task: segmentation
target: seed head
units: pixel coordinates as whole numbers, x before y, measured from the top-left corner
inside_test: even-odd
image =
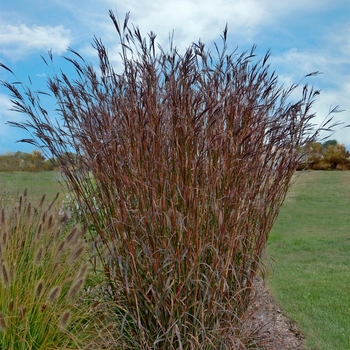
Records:
[[[44,283],[41,279],[37,286],[35,296],[37,297],[35,298],[40,298],[41,295],[43,291],[44,287]]]
[[[5,286],[8,286],[10,282],[10,279],[8,271],[6,266],[4,262],[3,264],[2,262],[0,272],[1,272],[0,276]]]
[[[58,229],[55,234],[54,236],[54,240],[57,241],[61,235],[61,229]]]
[[[53,218],[51,214],[48,220],[48,228],[49,230],[52,226]]]
[[[37,235],[39,236],[41,234],[42,228],[42,224],[40,224],[38,230]]]
[[[5,222],[5,215],[4,208],[2,208],[1,215],[1,224],[4,224]]]
[[[23,198],[24,197],[20,196],[19,201],[18,213],[21,213],[22,209],[23,202]]]
[[[31,214],[31,210],[32,208],[30,203],[28,203],[27,208],[26,214],[28,219],[29,219]]]
[[[69,310],[65,310],[67,311],[64,311],[60,318],[59,323],[60,327],[65,328],[66,328],[69,322],[71,315],[71,311]]]
[[[77,232],[77,228],[75,227],[74,227],[69,234],[66,239],[66,242],[67,244],[74,239]]]
[[[56,254],[56,257],[58,260],[63,252],[63,249],[65,245],[65,241],[63,241],[59,244]]]
[[[82,278],[80,278],[73,284],[69,292],[68,297],[69,300],[73,301],[77,293],[79,292],[83,285],[84,281],[84,279]]]
[[[10,300],[8,308],[10,312],[12,312],[14,308],[14,301],[12,297],[11,300]]]
[[[56,273],[57,269],[59,269],[61,265],[62,264],[58,261],[56,261],[53,267],[52,271],[52,275],[54,275]]]
[[[19,316],[21,320],[24,320],[26,315],[26,308],[25,306],[21,306],[19,309]]]
[[[36,253],[34,261],[36,265],[39,265],[42,258],[44,249],[43,246],[40,246]]]
[[[48,299],[47,297],[48,302],[53,303],[59,296],[61,291],[61,287],[59,286],[57,286],[52,289],[51,290],[48,295]]]
[[[45,225],[46,220],[47,212],[45,211],[42,216],[42,223],[44,223]]]
[[[88,266],[88,264],[84,264],[80,269],[80,270],[77,277],[78,279],[83,278],[85,278],[86,273]]]
[[[0,312],[0,329],[4,331],[6,331],[7,325],[6,321],[6,317],[4,313],[2,312]]]
[[[71,253],[69,259],[69,263],[71,263],[71,264],[75,262],[81,257],[83,252],[84,252],[84,246],[77,246]]]
[[[2,234],[2,240],[1,244],[3,248],[4,246],[4,249],[6,249],[7,239],[7,231],[3,231]]]
[[[39,206],[41,207],[43,204],[45,200],[46,194],[44,194],[41,199]]]

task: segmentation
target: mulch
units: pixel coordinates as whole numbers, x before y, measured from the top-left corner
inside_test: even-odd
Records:
[[[305,337],[298,329],[297,325],[286,317],[282,310],[278,307],[273,298],[271,293],[266,286],[261,278],[256,277],[254,284],[253,301],[248,311],[248,315],[245,324],[247,334],[251,334],[256,340],[259,350],[307,350],[305,343]]]

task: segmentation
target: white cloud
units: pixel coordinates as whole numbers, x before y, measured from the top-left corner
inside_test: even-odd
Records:
[[[35,25],[30,27],[25,24],[14,25],[6,24],[0,24],[0,53],[14,60],[21,58],[25,55],[37,50],[44,51],[52,50],[55,54],[61,54],[66,50],[70,43],[70,30],[66,29],[61,25],[53,27],[49,26],[41,26]]]
[[[14,118],[18,118],[15,113],[14,113],[8,110],[12,107],[12,105],[8,96],[4,94],[0,93],[0,126],[1,124],[0,131],[0,144],[4,143],[5,139],[8,139],[9,132],[10,126],[6,124],[8,120],[14,120]]]
[[[150,0],[127,0],[115,2],[115,0],[85,1],[83,6],[77,1],[68,2],[64,0],[52,0],[54,4],[66,14],[62,20],[67,28],[71,28],[75,43],[80,43],[80,47],[74,47],[86,57],[96,57],[96,53],[91,48],[90,44],[94,35],[102,39],[109,51],[111,61],[116,64],[120,63],[119,55],[120,49],[117,35],[113,24],[108,15],[109,8],[118,16],[123,24],[125,13],[130,11],[131,16],[130,22],[138,26],[144,38],[152,30],[157,36],[156,40],[164,49],[168,50],[169,36],[174,29],[174,43],[181,51],[199,38],[208,45],[215,41],[217,41],[227,22],[229,29],[229,37],[234,46],[249,47],[255,42],[259,43],[259,37],[264,35],[267,29],[271,30],[277,22],[284,23],[300,13],[316,12],[343,0],[319,0],[316,8],[313,2],[302,0],[282,0],[278,1],[272,0],[183,0],[154,1]]]
[[[262,26],[271,24],[276,18],[291,17],[295,13],[311,10],[315,12],[315,4],[309,1],[301,0],[279,0],[237,0],[233,1],[227,0],[183,0],[158,2],[151,0],[125,0],[116,6],[115,0],[104,0],[111,10],[118,11],[122,21],[125,13],[131,11],[131,21],[139,26],[144,33],[152,30],[157,34],[161,45],[167,42],[169,32],[174,29],[177,44],[181,47],[184,42],[187,47],[192,41],[196,41],[199,37],[205,42],[218,38],[227,22],[229,26],[229,32],[233,35],[238,34],[242,40],[249,39],[260,30]],[[334,5],[334,0],[318,0],[316,11],[327,5]]]
[[[231,1],[219,0],[214,2],[206,0],[189,0],[167,1],[162,3],[146,0],[142,2],[131,0],[122,2],[116,6],[115,1],[106,0],[101,2],[99,11],[94,12],[92,3],[78,10],[78,16],[85,22],[88,17],[90,21],[90,28],[94,28],[94,34],[101,38],[108,49],[110,61],[119,66],[120,62],[119,54],[121,50],[118,37],[114,26],[108,15],[108,10],[111,9],[119,19],[122,26],[125,14],[130,11],[130,18],[129,23],[139,27],[143,37],[147,37],[148,32],[153,31],[156,35],[156,41],[167,51],[169,47],[169,37],[174,31],[174,44],[181,52],[193,42],[200,40],[209,45],[218,39],[227,24],[229,28],[229,36],[239,37],[241,42],[253,42],[252,38],[256,33],[259,23],[265,20],[267,14],[264,7],[260,6],[260,2],[252,1],[237,1],[234,5]],[[92,57],[97,55],[89,46],[85,45],[79,51]],[[101,18],[101,12],[105,10],[105,16]]]
[[[2,93],[0,93],[0,126],[1,124],[0,133],[0,137],[3,138],[7,137],[12,136],[10,132],[9,133],[10,126],[6,123],[9,121],[13,121],[17,122],[25,120],[25,116],[19,113],[9,110],[13,107],[11,102],[9,96]]]
[[[189,45],[200,38],[202,41],[207,42],[216,39],[222,32],[226,24],[229,23],[229,30],[231,34],[239,32],[240,36],[247,38],[253,33],[255,28],[260,22],[265,20],[266,13],[265,8],[255,1],[236,1],[235,4],[229,1],[220,0],[216,1],[185,0],[164,2],[160,5],[158,2],[150,1],[145,1],[141,3],[135,0],[125,1],[115,9],[114,1],[110,1],[111,8],[117,10],[122,23],[126,12],[130,11],[131,15],[130,21],[140,27],[143,36],[151,30],[157,34],[157,40],[162,46],[167,44],[169,35],[174,29],[174,34],[176,46],[183,48]],[[244,32],[240,29],[244,27]]]
[[[350,65],[350,22],[343,24],[345,23],[340,23],[329,31],[326,35],[325,39],[327,46],[332,48],[332,51],[329,52],[329,55],[331,55],[332,61],[337,64],[345,64]],[[350,74],[350,68],[348,68],[348,74]]]
[[[350,26],[348,25],[330,27],[329,32],[322,38],[320,38],[320,42],[312,48],[302,50],[295,48],[290,49],[279,56],[274,56],[271,58],[271,62],[281,67],[285,71],[290,71],[295,75],[299,74],[299,79],[303,74],[307,74],[315,71],[319,71],[323,73],[321,78],[328,81],[328,83],[334,83],[336,84],[342,81],[346,81],[347,77],[350,77],[350,38],[349,34]]]
[[[334,0],[319,0],[316,9],[313,3],[303,0],[282,0],[278,1],[272,0],[215,0],[171,0],[162,2],[147,0],[142,1],[136,0],[126,0],[117,4],[114,0],[101,0],[97,8],[96,2],[86,1],[82,7],[64,5],[63,0],[54,0],[75,16],[77,20],[93,29],[90,42],[94,33],[103,39],[104,44],[108,47],[111,61],[116,64],[120,62],[119,57],[120,47],[114,26],[107,13],[110,8],[118,16],[122,25],[125,13],[130,11],[130,23],[136,24],[140,28],[142,36],[146,37],[148,32],[153,31],[157,36],[156,40],[164,49],[168,50],[169,36],[174,30],[174,44],[179,48],[181,52],[193,42],[201,39],[206,45],[210,45],[214,41],[220,43],[219,38],[227,23],[229,30],[229,39],[235,47],[249,47],[255,42],[259,43],[259,38],[265,36],[265,31],[272,31],[277,22],[284,23],[300,13],[313,13],[319,11],[327,6],[334,6]],[[83,45],[83,52],[96,56],[87,46]]]
[[[349,25],[343,25],[339,24],[329,28],[329,32],[323,37],[318,45],[312,48],[299,50],[295,48],[287,51],[279,56],[275,56],[271,58],[271,63],[282,81],[287,85],[298,82],[304,75],[316,71],[324,73],[314,78],[309,78],[301,82],[312,85],[321,90],[321,94],[316,98],[313,109],[317,116],[314,121],[319,124],[326,118],[330,110],[338,105],[344,112],[334,115],[334,121],[339,121],[345,124],[350,124],[350,49]],[[345,143],[348,148],[350,147],[350,129],[348,128],[337,132],[332,136],[341,143]]]

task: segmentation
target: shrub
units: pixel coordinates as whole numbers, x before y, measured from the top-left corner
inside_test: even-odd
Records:
[[[77,349],[91,347],[96,348],[95,340],[99,338],[99,332],[100,326],[93,317],[93,311],[83,299],[83,290],[88,265],[83,259],[86,247],[81,238],[81,230],[76,226],[67,231],[67,220],[60,218],[50,211],[50,206],[45,209],[42,205],[38,208],[33,208],[25,196],[21,196],[17,206],[10,210],[0,209],[1,216],[0,233],[0,349]]]
[[[72,50],[73,58],[67,58],[76,68],[77,79],[64,75],[51,77],[48,83],[63,119],[62,126],[52,121],[31,90],[25,87],[22,95],[14,84],[3,83],[15,97],[15,109],[30,116],[30,122],[14,125],[34,132],[38,139],[26,141],[45,146],[59,162],[76,202],[82,210],[85,224],[90,226],[95,251],[110,283],[108,290],[113,295],[116,320],[122,335],[118,348],[161,349],[215,349],[238,348],[245,343],[241,329],[241,319],[249,305],[253,280],[259,269],[267,238],[289,186],[291,178],[300,161],[298,149],[318,135],[311,132],[313,115],[310,111],[315,96],[318,92],[305,86],[299,101],[291,104],[290,97],[298,85],[286,89],[280,86],[274,73],[269,73],[268,55],[254,62],[255,48],[243,54],[227,53],[227,29],[223,34],[222,50],[217,43],[214,55],[200,42],[191,44],[182,56],[172,44],[169,53],[157,47],[153,33],[145,40],[137,28],[130,28],[127,15],[123,27],[110,12],[122,45],[123,72],[116,72],[109,61],[107,50],[99,39],[93,42],[100,61],[100,71],[96,72],[80,55]]]
[[[14,153],[10,152],[6,154],[0,156],[0,172],[26,171],[31,171],[29,172],[38,171],[43,171],[43,170],[47,171],[54,170],[56,165],[50,160],[45,160],[40,151],[35,150],[31,153],[19,152],[19,151]]]
[[[337,140],[328,140],[322,144],[319,142],[307,142],[304,146],[300,151],[302,154],[302,161],[298,166],[297,170],[309,169],[310,168],[314,170],[327,170],[332,169],[345,170],[350,169],[348,157],[349,153],[343,144],[338,144]]]
[[[332,167],[330,163],[324,160],[322,160],[318,162],[313,165],[312,169],[315,170],[328,170],[332,169]]]
[[[345,146],[341,144],[338,144],[334,145],[329,145],[326,150],[325,155],[325,160],[331,164],[331,168],[334,169],[338,168],[338,165],[341,169],[341,167],[345,167],[346,169],[348,152],[346,150]]]

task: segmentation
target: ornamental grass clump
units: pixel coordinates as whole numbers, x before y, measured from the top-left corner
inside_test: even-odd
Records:
[[[109,282],[108,292],[113,298],[116,324],[123,334],[116,348],[159,349],[219,349],[244,348],[247,344],[241,323],[250,301],[253,280],[261,266],[261,258],[268,236],[290,184],[291,178],[300,161],[298,149],[317,135],[313,130],[311,108],[317,92],[305,85],[297,102],[290,102],[291,93],[298,91],[298,85],[282,87],[268,65],[269,53],[260,60],[255,59],[254,47],[247,53],[228,53],[226,28],[222,36],[223,44],[216,44],[212,53],[202,42],[192,43],[182,55],[171,43],[168,53],[156,44],[156,36],[152,33],[144,39],[139,30],[129,25],[127,15],[122,26],[110,12],[121,43],[122,71],[116,70],[109,60],[107,48],[96,38],[93,45],[99,57],[99,71],[73,50],[67,59],[75,67],[76,77],[70,77],[63,73],[49,77],[48,87],[62,119],[55,122],[41,104],[39,96],[26,87],[21,94],[16,84],[2,83],[12,92],[14,109],[29,116],[30,121],[12,124],[30,131],[36,139],[22,140],[41,146],[57,159],[91,236],[96,261],[102,265]]]
[[[20,197],[18,204],[5,212],[4,208],[0,209],[1,218],[0,227],[0,349],[81,349],[93,346],[102,326],[94,320],[92,310],[84,300],[83,285],[86,275],[82,270],[86,271],[86,257],[80,247],[84,247],[86,255],[86,245],[83,240],[81,230],[76,227],[69,229],[67,219],[59,217],[55,212],[50,210],[52,202],[46,209],[43,205],[43,200],[38,208],[33,208],[25,195]]]

